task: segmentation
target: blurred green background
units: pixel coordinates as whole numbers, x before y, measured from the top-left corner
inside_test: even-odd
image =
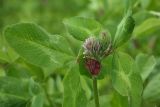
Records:
[[[32,22],[38,24],[52,34],[59,34],[64,35],[66,34],[66,30],[63,24],[63,19],[75,16],[80,16],[92,18],[98,21],[104,26],[104,30],[108,30],[113,36],[115,34],[116,28],[123,16],[125,4],[125,0],[0,0],[0,76],[4,76],[4,75],[17,77],[22,79],[22,75],[26,78],[31,75],[40,75],[37,79],[43,81],[41,78],[45,79],[45,83],[41,84],[48,88],[46,88],[46,99],[44,107],[52,107],[50,106],[58,107],[62,107],[63,93],[63,87],[62,82],[65,72],[60,70],[55,72],[51,72],[49,76],[45,78],[43,74],[40,74],[44,71],[42,69],[28,63],[21,58],[9,47],[5,40],[3,36],[3,32],[6,26],[17,23],[24,22]],[[160,0],[133,0],[133,16],[135,20],[136,24],[135,30],[134,30],[132,39],[122,47],[120,49],[130,54],[134,59],[139,53],[143,53],[149,55],[154,55],[157,61],[156,66],[153,71],[152,75],[150,75],[146,83],[143,83],[145,87],[149,82],[155,75],[159,74],[160,68]],[[160,93],[159,91],[156,98],[150,98],[154,100],[153,101],[148,99],[143,101],[143,107],[160,107]],[[111,91],[110,90],[110,84],[108,78],[100,81],[100,94],[106,94],[106,88],[108,92],[116,93]],[[90,91],[88,91],[87,95],[90,99],[92,95]],[[91,91],[91,86],[86,87]],[[116,103],[113,100],[112,103]],[[159,82],[160,84],[160,80],[158,78]]]
[[[63,23],[62,25],[62,20],[65,18],[76,16],[81,16],[86,17],[93,18],[99,21],[103,24],[105,29],[107,29],[112,33],[110,34],[114,35],[116,28],[117,25],[123,16],[124,9],[125,5],[125,0],[22,0],[1,0],[0,3],[0,30],[1,36],[4,29],[7,25],[23,22],[33,22],[38,24],[48,31],[49,33],[56,34],[61,34],[65,32],[65,29]],[[142,50],[146,52],[153,53],[156,55],[160,55],[159,49],[160,50],[158,45],[155,45],[154,50],[154,51],[148,47],[148,43],[153,41],[157,43],[158,43],[159,39],[159,36],[157,36],[159,33],[159,22],[160,12],[159,14],[160,8],[160,4],[159,0],[133,0],[133,6],[134,16],[136,23],[137,30],[136,28],[134,34],[134,45],[136,45],[136,48],[140,48],[140,50]],[[133,46],[129,47],[133,49]]]

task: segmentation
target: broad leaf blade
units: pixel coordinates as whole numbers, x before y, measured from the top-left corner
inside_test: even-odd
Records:
[[[55,49],[54,44],[51,42],[58,42],[56,41],[50,41],[53,40],[53,36],[51,40],[49,34],[44,31],[43,29],[36,25],[31,23],[19,23],[21,24],[16,24],[7,28],[4,33],[7,41],[14,50],[22,57],[30,63],[42,67],[52,67],[52,69],[59,67],[63,66],[63,63],[67,60],[73,59],[74,58],[70,55],[65,53],[63,53],[57,49]],[[55,45],[58,46],[62,46],[59,44]]]
[[[59,35],[49,35],[49,39],[52,47],[53,48],[58,51],[65,53],[69,55],[73,55],[74,57],[74,54],[71,48],[69,43],[63,36]]]
[[[27,105],[28,101],[25,99],[24,99],[14,96],[1,93],[0,94],[0,106],[3,107],[25,107]]]
[[[159,104],[160,98],[160,90],[159,92],[160,88],[160,74],[158,74],[152,78],[147,85],[143,93],[143,99],[147,101],[156,102],[158,102]]]
[[[45,97],[41,94],[34,96],[32,99],[31,107],[43,107],[43,101],[44,103],[43,99],[44,101],[43,97]]]
[[[128,98],[125,96],[120,95],[118,92],[114,91],[113,92],[113,97],[111,103],[112,106],[110,107],[129,107],[128,104]]]
[[[132,73],[129,77],[131,84],[131,90],[130,95],[131,99],[130,97],[131,101],[130,104],[131,102],[131,107],[141,107],[142,96],[143,84],[142,85],[143,82],[141,77],[140,74],[136,73],[138,69]]]
[[[101,95],[103,96],[99,96],[99,99],[100,107],[112,107],[110,103],[111,103],[112,96],[110,95]],[[95,103],[94,99],[89,102],[87,107],[95,107]]]
[[[18,53],[17,55],[13,50],[13,48],[12,50],[6,42],[3,35],[0,35],[0,60],[2,60],[9,63],[14,62],[17,58],[18,60],[19,55],[18,57]]]
[[[27,104],[30,99],[31,101],[32,96],[36,95],[36,94],[40,93],[40,89],[39,85],[32,80],[20,80],[15,78],[7,77],[0,77],[0,105],[2,105],[2,107],[23,107],[27,105],[25,104]]]
[[[160,19],[156,18],[148,18],[150,19],[145,19],[147,20],[143,21],[143,23],[136,27],[133,33],[135,37],[137,37],[146,36],[151,34],[154,33],[154,32],[159,30],[160,28]]]
[[[113,44],[115,48],[116,48],[122,45],[126,42],[131,38],[131,35],[133,31],[135,24],[133,17],[132,18],[131,13],[127,13],[118,26],[117,29],[114,39]]]
[[[29,63],[28,63],[22,59],[20,58],[14,63],[10,64],[5,68],[6,74],[6,76],[13,77],[21,79],[25,79],[34,78],[34,80],[41,82],[44,80],[44,71],[39,67],[33,65]]]
[[[96,36],[100,33],[101,29],[101,25],[96,21],[92,19],[90,19],[79,17],[76,17],[72,18],[64,20],[64,23],[67,28],[68,32],[75,38],[79,40],[83,41],[90,36]]]
[[[131,90],[131,85],[130,81],[128,77],[129,73],[132,72],[133,66],[133,59],[128,55],[121,53],[119,54],[115,54],[113,58],[114,58],[113,61],[113,71],[111,73],[113,85],[116,90],[122,95],[124,96],[128,96],[129,94],[130,88]]]
[[[142,82],[142,80],[140,74],[139,75],[138,70],[136,64],[135,64],[133,59],[128,55],[123,53],[119,53],[116,55],[114,55],[113,64],[113,71],[111,73],[112,78],[112,82],[114,87],[120,94],[124,96],[128,96],[129,97],[131,102],[130,101],[131,107],[140,107],[141,103],[141,96],[143,87]]]
[[[156,58],[155,60],[154,56],[150,56],[143,54],[139,54],[138,56],[137,54],[136,61],[136,62],[139,68],[141,75],[141,76],[144,82],[146,80],[153,70],[156,64]]]
[[[76,71],[77,69],[77,67],[73,67],[71,71],[68,71],[68,72],[64,79],[64,94],[63,103],[63,107],[87,107],[87,100],[84,90],[82,88],[80,80],[80,76],[78,71]]]

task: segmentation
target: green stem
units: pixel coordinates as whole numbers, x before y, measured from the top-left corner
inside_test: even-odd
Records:
[[[93,79],[93,88],[94,94],[95,104],[96,106],[94,107],[99,107],[99,99],[97,85],[97,80],[94,76]]]
[[[128,99],[128,103],[129,107],[132,107],[132,103],[131,100],[132,102],[131,96],[129,93]]]

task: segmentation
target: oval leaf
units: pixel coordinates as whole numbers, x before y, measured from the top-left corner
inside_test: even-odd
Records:
[[[102,26],[101,28],[101,24],[96,21],[92,19],[90,19],[79,17],[76,17],[72,18],[64,20],[64,23],[69,33],[75,38],[79,40],[83,41],[90,36],[97,36],[101,30]]]
[[[140,107],[141,103],[141,96],[143,87],[142,82],[142,80],[140,74],[136,71],[138,71],[136,64],[135,64],[133,59],[128,55],[123,53],[119,53],[115,55],[114,55],[112,72],[111,73],[113,87],[122,95],[124,96],[128,96],[129,97],[131,102],[129,103],[133,106],[130,107]]]
[[[114,47],[116,48],[122,45],[129,40],[133,31],[135,24],[134,20],[130,14],[129,12],[127,15],[126,13],[126,15],[122,20],[118,26],[117,29],[114,39],[113,44]]]
[[[147,101],[155,102],[159,103],[160,99],[160,90],[159,92],[160,88],[160,74],[158,74],[152,78],[147,85],[145,89],[143,94],[143,98]]]
[[[156,18],[148,18],[150,19],[145,19],[147,20],[143,21],[143,23],[136,27],[133,33],[135,37],[139,37],[143,36],[147,35],[145,36],[149,35],[154,32],[159,30],[160,28],[160,19]]]
[[[137,54],[136,61],[136,62],[140,70],[141,76],[144,82],[146,80],[153,70],[156,64],[156,58],[155,60],[154,56],[150,56],[143,54],[139,54],[138,56]]]
[[[87,107],[87,98],[83,89],[82,90],[82,85],[81,85],[79,72],[75,71],[79,68],[77,66],[73,68],[69,71],[68,72],[65,77],[64,80],[63,85],[64,83],[64,96],[63,103],[63,107]]]
[[[63,53],[67,50],[65,48],[63,52],[61,48],[57,49],[58,47],[62,46],[61,41],[56,39],[59,37],[55,36],[51,36],[51,38],[48,33],[46,33],[43,29],[36,25],[31,23],[19,23],[21,24],[16,24],[9,27],[5,30],[5,37],[7,41],[14,50],[22,57],[30,63],[42,67],[51,67],[52,69],[63,66],[63,63],[67,60],[73,59],[72,55],[71,55],[68,53]],[[64,45],[68,46],[64,41],[63,45]],[[52,39],[55,38],[55,40]],[[57,48],[54,47],[57,46]]]
[[[20,80],[15,78],[7,77],[0,77],[0,103],[1,107],[22,107],[26,106],[29,100],[31,100],[33,96],[39,93],[41,89],[40,89],[39,85],[32,80]]]

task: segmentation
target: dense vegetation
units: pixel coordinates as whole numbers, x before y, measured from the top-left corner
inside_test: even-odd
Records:
[[[160,4],[159,0],[0,0],[0,107],[160,107],[160,35]]]

